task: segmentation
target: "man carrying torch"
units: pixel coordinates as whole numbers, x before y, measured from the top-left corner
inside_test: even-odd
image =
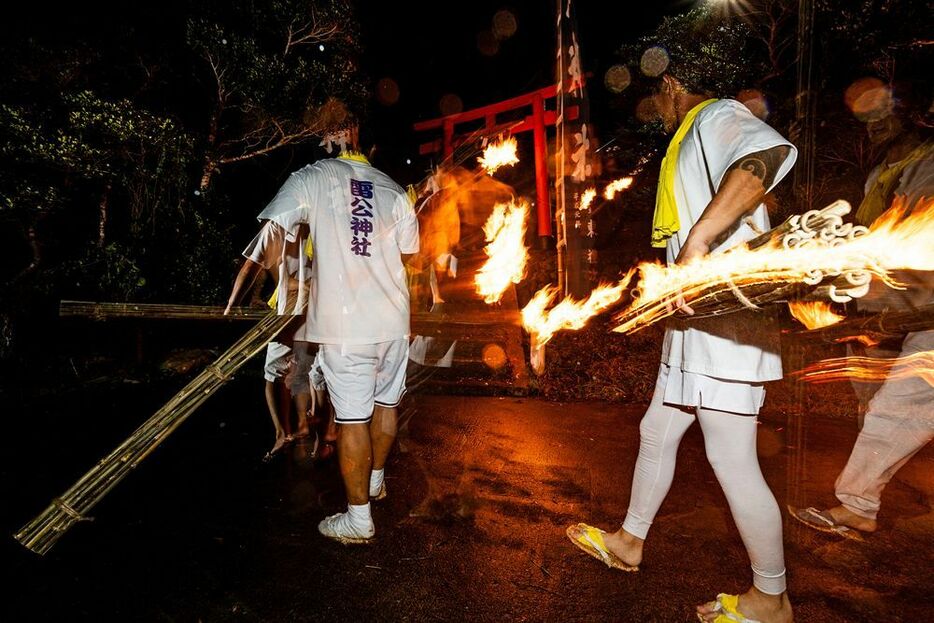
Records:
[[[720,594],[715,601],[696,608],[702,621],[757,621],[771,623],[792,621],[792,611],[786,592],[781,513],[761,473],[756,452],[757,415],[765,396],[764,382],[782,378],[777,327],[760,315],[753,319],[740,312],[728,316],[670,322],[665,335],[660,369],[653,398],[640,426],[641,440],[634,475],[628,512],[621,528],[612,534],[582,523],[569,527],[568,536],[578,547],[612,567],[634,572],[642,561],[644,543],[653,520],[671,485],[680,439],[696,419],[704,434],[707,457],[723,490],[753,567],[753,586],[741,596]],[[790,143],[736,100],[714,98],[712,94],[731,90],[722,78],[738,73],[724,71],[722,57],[708,56],[715,43],[696,30],[666,43],[671,59],[660,77],[652,100],[667,133],[674,133],[662,163],[652,233],[652,246],[665,247],[668,264],[682,264],[739,245],[771,227],[763,198],[792,168],[797,152]],[[688,304],[677,300],[682,316],[694,313]],[[689,20],[695,11],[676,19]],[[707,32],[717,36],[715,23]]]

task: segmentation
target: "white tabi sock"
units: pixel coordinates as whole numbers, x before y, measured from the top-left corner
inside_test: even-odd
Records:
[[[374,470],[371,471],[369,486],[369,495],[372,497],[378,495],[383,484],[384,480],[384,469]]]
[[[352,505],[348,504],[348,508],[347,515],[354,527],[361,531],[367,531],[373,526],[370,507],[370,503],[368,503],[361,505]]]

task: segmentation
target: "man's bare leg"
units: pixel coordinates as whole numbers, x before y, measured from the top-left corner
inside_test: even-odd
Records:
[[[281,428],[283,428],[287,440],[291,440],[291,427],[290,418],[293,398],[285,382],[284,383],[281,379],[275,383],[279,386],[278,399],[279,408],[278,415],[278,419]]]
[[[369,481],[372,464],[372,447],[369,423],[343,423],[339,425],[338,444],[339,466],[344,483],[349,504],[357,506],[369,504]]]
[[[275,441],[273,446],[266,456],[271,456],[277,453],[287,443],[288,439],[280,421],[278,408],[277,407],[276,382],[272,381],[265,381],[265,397],[269,414],[273,423],[275,431]]]
[[[335,413],[333,407],[325,399],[325,406],[324,410],[327,418],[324,435],[324,442],[318,453],[318,460],[326,460],[332,457],[336,453],[338,434],[338,427],[335,420]],[[319,392],[316,391],[316,397]]]
[[[302,392],[295,395],[294,399],[297,411],[297,428],[294,437],[298,440],[309,436],[308,412],[311,407],[311,394]]]
[[[384,499],[387,494],[384,480],[385,476],[384,470],[385,464],[397,434],[398,427],[397,408],[376,406],[370,428],[371,443],[373,448],[373,466],[369,479],[369,496],[376,500]]]
[[[397,433],[397,408],[391,408],[376,406],[370,428],[370,435],[373,457],[372,470],[383,470]]]

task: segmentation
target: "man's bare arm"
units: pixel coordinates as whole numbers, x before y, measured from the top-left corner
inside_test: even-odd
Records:
[[[691,230],[676,260],[676,264],[683,264],[708,254],[711,246],[729,232],[739,219],[756,208],[761,202],[790,150],[787,146],[779,146],[765,151],[755,152],[741,158],[728,169],[718,191]],[[680,294],[674,299],[673,306],[688,315],[693,315],[693,311]]]
[[[245,289],[249,289],[252,286],[259,271],[263,266],[249,259],[246,258],[237,276],[224,313],[226,316],[230,312],[232,308],[241,298]]]
[[[712,246],[728,232],[740,218],[754,210],[761,202],[790,150],[786,145],[746,155],[741,158],[728,169],[718,191],[691,230],[676,263],[681,263],[707,254]]]

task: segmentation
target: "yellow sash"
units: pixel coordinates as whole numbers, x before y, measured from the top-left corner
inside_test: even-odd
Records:
[[[350,160],[360,162],[369,165],[370,163],[368,159],[362,152],[356,151],[351,150],[342,152],[337,156],[340,159]]]
[[[871,225],[882,213],[888,209],[895,189],[905,168],[914,162],[930,157],[934,147],[934,142],[925,142],[918,146],[904,158],[890,167],[883,165],[883,169],[870,190],[866,194],[857,211],[856,218],[857,223],[867,226]]]
[[[698,104],[689,111],[673,136],[669,144],[661,164],[656,197],[656,204],[653,218],[652,241],[652,247],[665,247],[669,238],[680,229],[680,223],[674,189],[678,158],[681,143],[692,125],[696,116],[702,109],[719,100],[715,99],[708,99]]]

